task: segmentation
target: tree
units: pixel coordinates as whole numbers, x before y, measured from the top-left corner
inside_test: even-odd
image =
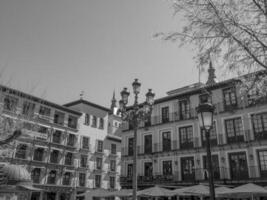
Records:
[[[199,67],[205,66],[209,61],[211,56],[216,66],[231,71],[246,73],[261,69],[267,70],[267,0],[175,0],[173,4],[176,14],[178,14],[185,19],[185,23],[182,23],[183,29],[181,32],[174,32],[162,35],[164,39],[174,41],[179,40],[182,45],[192,43],[198,47],[198,52],[196,56],[197,63]]]

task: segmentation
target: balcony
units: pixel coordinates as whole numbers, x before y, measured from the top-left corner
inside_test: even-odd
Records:
[[[158,173],[155,173],[151,176],[138,175],[138,184],[142,185],[143,184],[196,184],[200,182],[208,182],[208,173],[207,169],[202,168],[198,168],[186,173],[187,172],[175,171],[170,175],[166,175]],[[267,179],[267,171],[260,171],[259,166],[248,166],[247,169],[241,170],[236,170],[235,173],[231,173],[232,168],[219,167],[213,168],[214,181],[219,184],[222,183],[231,183],[251,181],[262,181]],[[120,179],[121,185],[128,185],[132,184],[132,177],[126,176],[121,176]]]

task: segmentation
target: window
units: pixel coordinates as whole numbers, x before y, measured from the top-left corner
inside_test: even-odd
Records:
[[[10,96],[6,96],[4,99],[4,110],[9,110],[7,111],[15,112],[17,107],[18,101],[18,99],[14,97]]]
[[[153,174],[153,166],[152,162],[145,162],[144,165],[144,176],[147,177],[151,177]]]
[[[59,159],[59,151],[57,150],[53,150],[51,153],[50,158],[50,162],[53,163],[58,163]]]
[[[194,157],[184,157],[182,158],[181,159],[181,163],[182,179],[184,181],[194,181],[195,179],[194,162]]]
[[[233,118],[235,119],[231,119],[225,120],[225,127],[227,138],[227,142],[229,143],[240,142],[244,141],[243,130],[242,126],[242,122],[241,118]]]
[[[72,165],[73,163],[73,154],[69,152],[68,152],[65,157],[65,165]]]
[[[104,120],[105,119],[101,118],[100,117],[99,126],[100,129],[104,129]]]
[[[226,88],[228,89],[224,89],[223,92],[224,102],[224,106],[226,110],[231,109],[235,106],[237,106],[237,102],[235,90],[234,88]]]
[[[95,175],[95,186],[96,188],[100,188],[101,186],[101,175]]]
[[[134,143],[133,145],[134,141],[134,138],[129,138],[128,141],[128,154],[129,156],[133,156],[134,152]]]
[[[182,120],[189,119],[190,117],[189,101],[188,99],[183,99],[185,100],[180,100],[179,103],[179,109],[180,119]]]
[[[147,154],[151,154],[152,152],[152,135],[145,135],[144,138],[144,153]]]
[[[54,123],[61,125],[64,125],[64,120],[65,114],[61,112],[57,111],[55,111],[54,118]]]
[[[213,146],[217,145],[217,139],[216,128],[216,124],[214,120],[213,125],[210,131],[210,145],[214,145]],[[206,146],[206,137],[205,130],[203,129],[201,129],[201,133],[202,145],[205,146]]]
[[[102,168],[102,158],[98,157],[96,159],[96,169],[101,170]]]
[[[267,175],[267,150],[259,150],[258,153],[259,162],[260,172],[260,177],[266,177]]]
[[[40,183],[40,181],[41,169],[39,168],[34,168],[31,173],[31,178],[33,182],[34,183]]]
[[[83,137],[82,140],[82,148],[85,149],[89,149],[89,138],[87,137]]]
[[[42,161],[43,160],[44,150],[43,148],[37,148],[36,150],[35,148],[34,154],[34,158],[32,158],[36,161]]]
[[[87,167],[87,163],[88,157],[87,155],[81,155],[80,163],[80,167],[86,168]]]
[[[97,127],[97,117],[95,116],[93,116],[92,125],[92,127]]]
[[[85,187],[86,174],[84,173],[79,173],[79,186],[84,187]]]
[[[162,151],[170,151],[171,149],[171,132],[163,132],[162,135]]]
[[[27,145],[25,144],[19,144],[16,149],[16,153],[15,157],[18,158],[22,159],[26,159],[27,149]]]
[[[255,139],[267,139],[267,113],[262,113],[258,114],[253,114],[251,117],[251,118],[253,129]]]
[[[85,115],[85,119],[84,124],[86,125],[90,125],[90,115],[86,113]]]
[[[180,144],[180,149],[185,149],[192,148],[194,147],[193,140],[193,127],[191,126],[187,126],[185,127],[181,127],[179,128]]]
[[[231,179],[236,180],[240,180],[249,178],[248,177],[248,169],[246,157],[246,153],[244,152],[240,152],[236,153],[230,153],[229,156],[230,171],[231,175]]]
[[[102,153],[103,151],[103,141],[99,140],[97,142],[97,152],[98,152]]]
[[[162,110],[162,123],[170,122],[169,121],[169,107],[164,107],[160,110]]]
[[[26,100],[23,104],[22,114],[27,116],[32,117],[34,114],[35,104],[27,101]]]
[[[117,144],[111,144],[111,154],[116,155],[117,154],[116,145]]]
[[[162,165],[163,163],[162,169],[163,167],[163,175],[172,175],[172,161],[171,160],[169,161],[163,161],[163,162]]]
[[[48,132],[48,128],[43,126],[39,126],[38,128],[38,132],[41,133],[47,133]]]
[[[127,177],[132,177],[133,175],[133,164],[128,164],[127,167]]]
[[[110,171],[115,172],[116,170],[116,160],[110,160]]]
[[[47,183],[50,184],[56,184],[56,180],[57,174],[56,170],[51,170],[48,175]]]
[[[62,132],[58,130],[56,130],[53,134],[52,142],[55,143],[60,144],[61,140],[61,136]]]
[[[212,103],[211,95],[206,93],[204,94],[199,95],[199,100],[200,104],[207,103]]]
[[[115,177],[111,176],[110,179],[110,187],[111,189],[115,189]]]
[[[69,172],[65,172],[63,176],[63,185],[70,185],[71,181],[71,173]]]
[[[40,106],[39,113],[39,115],[47,117],[50,117],[51,109],[47,107],[43,106]]]
[[[68,118],[68,127],[75,129],[77,129],[77,117],[71,116],[71,114]]]
[[[211,160],[212,160],[213,176],[215,180],[219,180],[220,179],[220,175],[219,160],[218,155],[212,155]],[[208,170],[208,165],[206,156],[203,156],[203,168],[206,170]],[[205,173],[204,175],[204,179],[207,180],[208,180],[208,173]]]
[[[75,140],[76,138],[74,134],[69,134],[68,136],[67,145],[70,146],[74,146]]]

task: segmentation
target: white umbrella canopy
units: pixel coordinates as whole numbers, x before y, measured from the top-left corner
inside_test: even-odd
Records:
[[[251,183],[247,183],[249,184],[242,185],[235,188],[230,191],[221,192],[217,193],[217,196],[219,197],[223,197],[240,198],[248,198],[254,196],[266,196],[267,198],[267,191],[265,188],[258,185]]]
[[[173,196],[175,195],[176,196],[191,196],[192,194],[186,192],[189,190],[193,190],[199,187],[202,187],[199,185],[192,185],[194,186],[190,186],[182,188],[176,189],[170,192],[174,195]]]
[[[122,189],[120,190],[111,192],[112,197],[113,196],[120,197],[128,197],[132,196],[133,190],[131,189]]]
[[[174,190],[173,193],[178,196],[189,196],[187,195],[194,196],[200,196],[205,197],[203,196],[208,196],[210,195],[209,186],[198,184],[200,185],[197,185],[186,187],[179,189]],[[222,187],[219,187],[215,188],[215,194],[224,192],[228,192],[232,191],[232,190],[226,187],[220,186]]]
[[[153,186],[155,187],[148,188],[137,192],[138,197],[139,196],[156,197],[168,197],[173,196],[172,191],[168,189],[162,188],[158,186]]]

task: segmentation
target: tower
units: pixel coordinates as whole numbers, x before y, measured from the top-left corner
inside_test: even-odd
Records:
[[[211,60],[209,64],[208,75],[208,79],[206,83],[206,85],[216,84],[214,83],[216,83],[215,78],[216,78],[215,74],[215,70],[212,65],[212,64]]]
[[[116,108],[116,102],[115,93],[115,89],[113,92],[113,96],[111,102],[110,112],[113,114],[115,114]]]

